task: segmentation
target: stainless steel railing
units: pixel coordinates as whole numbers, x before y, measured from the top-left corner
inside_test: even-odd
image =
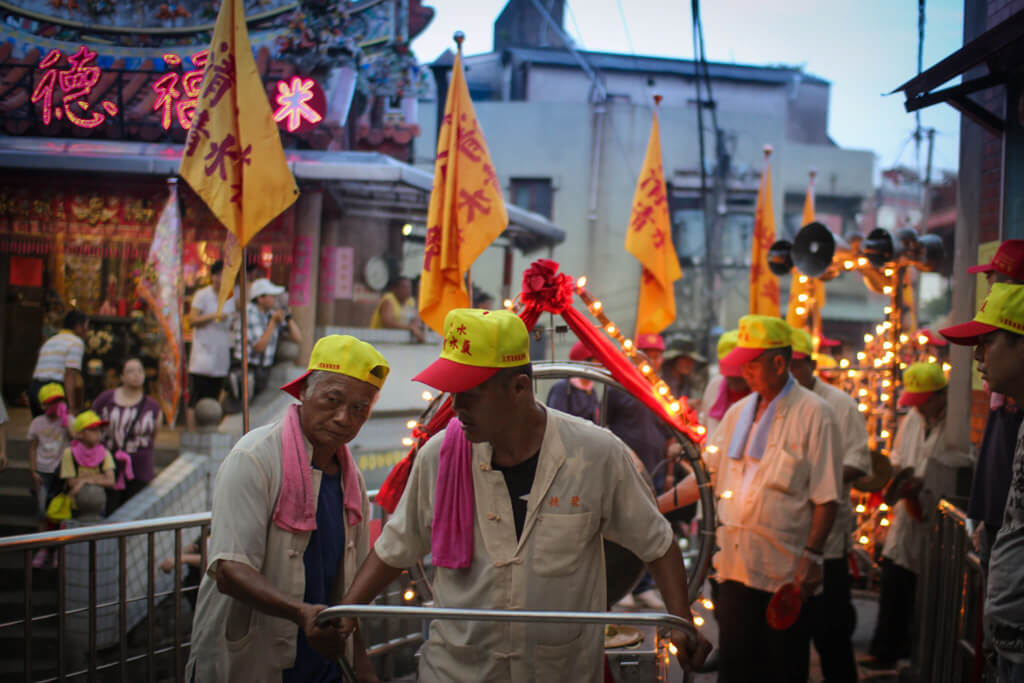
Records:
[[[920,624],[920,632],[912,654],[911,671],[915,680],[939,683],[995,681],[995,673],[985,658],[982,649],[983,635],[981,625],[985,591],[985,579],[978,556],[973,551],[967,530],[965,513],[946,500],[941,500],[937,506],[923,574],[918,579],[915,623]]]
[[[40,680],[49,681],[87,676],[89,680],[96,680],[97,674],[117,669],[120,681],[129,681],[128,665],[145,659],[148,681],[155,680],[154,657],[173,652],[176,679],[180,679],[184,671],[184,654],[189,643],[184,638],[181,619],[182,581],[182,530],[200,529],[200,552],[204,567],[206,562],[206,537],[210,522],[210,513],[193,514],[121,523],[103,523],[86,527],[0,538],[0,553],[22,553],[24,570],[24,615],[22,619],[0,623],[0,633],[21,627],[24,644],[24,681],[34,681],[33,631],[38,624],[55,621],[57,626],[56,676]],[[55,548],[57,553],[57,607],[55,612],[38,615],[34,614],[33,568],[32,555],[41,548]],[[88,543],[88,603],[86,607],[67,610],[67,547],[78,543]],[[116,602],[97,603],[97,542],[117,539],[118,597]],[[127,583],[127,538],[146,535],[148,576],[145,595],[129,597]],[[68,660],[65,656],[67,617],[86,613],[88,623],[86,657],[86,668],[68,672]],[[100,663],[97,651],[97,611],[113,607],[118,608],[118,625],[121,635],[116,658],[112,661]],[[174,532],[174,589],[158,593],[154,572],[157,563],[155,534],[168,531]],[[129,656],[127,638],[128,604],[142,600],[146,600],[147,644],[145,653]],[[173,595],[174,607],[174,643],[169,646],[155,649],[154,620],[157,600]]]

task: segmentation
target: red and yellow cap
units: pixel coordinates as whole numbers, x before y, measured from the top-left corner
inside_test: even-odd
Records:
[[[1024,240],[1017,239],[1003,241],[991,261],[985,264],[981,264],[968,268],[969,273],[980,273],[994,271],[1004,274],[1016,280],[1024,280]]]
[[[524,323],[515,313],[505,310],[490,311],[479,309],[453,309],[446,316],[444,326],[445,333],[440,357],[412,379],[446,392],[455,393],[469,390],[488,380],[501,369],[529,364],[529,334]]]
[[[931,397],[933,393],[946,387],[948,383],[946,376],[941,366],[936,363],[919,362],[911,365],[905,370],[903,376],[904,390],[898,403],[900,407],[918,406],[924,403]]]
[[[55,401],[66,399],[65,390],[61,384],[55,382],[51,382],[42,386],[38,393],[38,399],[40,404],[45,406]]]
[[[770,316],[751,314],[742,317],[739,322],[737,346],[720,361],[727,365],[743,367],[742,365],[759,357],[764,351],[791,346],[791,327],[781,318]]]
[[[107,424],[98,414],[91,410],[86,410],[75,417],[73,424],[73,431],[78,434],[84,430],[101,427]]]
[[[813,341],[811,336],[805,329],[793,327],[791,339],[792,355],[794,359],[803,359],[814,355],[813,346]]]
[[[388,361],[370,344],[348,335],[329,335],[318,340],[311,353],[307,371],[297,379],[281,387],[284,391],[299,399],[306,378],[314,371],[324,371],[349,376],[368,383],[379,389],[382,387],[389,373]]]
[[[1006,330],[1015,334],[1024,335],[1024,286],[1004,283],[995,283],[972,321],[942,329],[940,333],[952,343],[960,345],[978,345],[981,337],[998,329]]]
[[[719,371],[722,376],[727,377],[738,377],[742,376],[742,366],[729,365],[724,362],[724,358],[738,345],[738,330],[731,330],[722,334],[719,338],[716,349],[716,353],[719,360]]]

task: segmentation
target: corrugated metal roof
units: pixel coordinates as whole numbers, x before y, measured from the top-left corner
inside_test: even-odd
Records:
[[[52,138],[0,136],[0,168],[177,176],[184,145],[111,141],[88,141]],[[433,185],[433,174],[379,153],[355,151],[286,150],[286,158],[296,180],[342,181],[370,185],[393,184],[429,195]],[[516,247],[526,252],[542,247],[558,244],[565,240],[565,232],[541,215],[507,204],[510,223],[507,232]]]
[[[695,71],[695,62],[691,60],[601,52],[580,51],[594,68],[600,71],[619,71],[668,74],[692,78]],[[713,80],[727,80],[781,84],[790,83],[795,77],[813,84],[830,85],[829,81],[802,71],[800,67],[784,66],[762,66],[708,62],[708,71]],[[574,68],[579,68],[579,64],[571,53],[561,48],[510,48],[506,50],[516,61]],[[467,56],[467,63],[475,57],[487,55]]]

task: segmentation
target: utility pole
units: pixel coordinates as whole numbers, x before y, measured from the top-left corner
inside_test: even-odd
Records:
[[[919,233],[924,233],[927,229],[927,224],[931,211],[931,180],[933,160],[934,139],[936,130],[933,128],[929,128],[924,130],[927,136],[928,143],[927,152],[925,176],[922,184],[923,189],[922,212],[918,228]]]

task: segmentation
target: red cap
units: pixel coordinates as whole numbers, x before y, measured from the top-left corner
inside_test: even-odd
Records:
[[[842,342],[838,340],[826,337],[824,334],[822,334],[819,341],[819,347],[836,347],[840,346]]]
[[[982,323],[973,320],[960,324],[939,330],[943,336],[954,344],[970,346],[974,346],[980,343],[982,337],[1000,328]]]
[[[421,382],[442,392],[457,393],[467,391],[483,383],[495,375],[502,368],[498,367],[484,367],[472,366],[460,363],[444,358],[439,358],[412,379]]]
[[[585,344],[581,341],[577,341],[573,346],[569,353],[569,359],[573,361],[585,361],[593,359],[595,356]]]
[[[743,365],[760,357],[767,349],[757,348],[751,348],[737,346],[720,360],[720,367],[724,365],[739,369],[741,371],[732,376],[741,376]]]
[[[927,343],[932,345],[943,347],[948,345],[948,343],[945,339],[931,331],[932,330],[926,328],[919,331],[919,334],[923,335],[928,339]]]
[[[636,348],[643,350],[656,350],[665,351],[665,344],[661,335],[649,333],[638,335],[635,341]]]
[[[923,404],[935,393],[934,391],[912,392],[904,391],[901,396],[898,402],[898,407],[915,407]]]
[[[989,263],[976,265],[968,268],[968,273],[979,273],[995,271],[1019,281],[1024,281],[1024,239],[1013,239],[1002,242],[993,258]]]
[[[719,373],[724,377],[742,377],[742,365],[730,365],[721,360],[719,363]]]

